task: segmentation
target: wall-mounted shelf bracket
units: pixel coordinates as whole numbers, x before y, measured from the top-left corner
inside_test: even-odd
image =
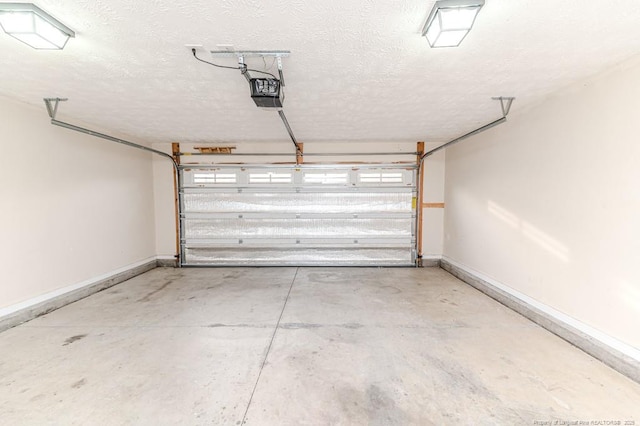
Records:
[[[509,113],[512,103],[515,98],[516,97],[505,97],[502,96],[498,97],[492,97],[493,100],[498,100],[500,101],[503,117],[506,117]]]
[[[45,98],[42,100],[44,100],[47,110],[48,114],[51,119],[55,119],[57,112],[59,102],[63,102],[68,100],[68,98]]]

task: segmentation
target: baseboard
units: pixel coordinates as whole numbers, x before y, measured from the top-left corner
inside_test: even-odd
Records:
[[[458,263],[444,256],[441,260],[441,268],[511,309],[515,311],[575,346],[636,382],[640,383],[640,350],[624,343],[556,310],[480,273]]]
[[[439,256],[424,256],[419,259],[418,260],[418,267],[440,267],[441,257]]]
[[[8,329],[45,314],[127,280],[157,267],[160,261],[154,257],[124,267],[79,283],[65,287],[8,307],[0,309],[0,332]]]
[[[177,262],[177,258],[174,256],[169,257],[165,256],[158,256],[156,259],[158,268],[159,267],[176,267],[178,266]]]

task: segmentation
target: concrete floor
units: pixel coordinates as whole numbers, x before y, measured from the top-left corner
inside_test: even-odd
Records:
[[[533,425],[556,421],[620,421],[622,425],[640,424],[640,385],[634,382],[439,269],[317,268],[268,268],[168,269],[162,267],[0,334],[0,424],[50,424],[106,425],[115,424],[242,424],[267,425],[364,424],[375,425],[484,424]]]

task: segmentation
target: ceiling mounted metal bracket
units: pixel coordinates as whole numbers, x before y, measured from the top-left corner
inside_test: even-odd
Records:
[[[275,58],[288,57],[291,52],[287,50],[278,50],[262,51],[256,50],[240,51],[219,50],[215,51],[209,51],[213,57],[241,57],[239,56],[248,57],[277,57]]]
[[[277,61],[278,72],[280,79],[281,84],[284,88],[285,84],[283,72],[281,55],[276,57]]]
[[[238,58],[238,62],[241,73],[245,78],[250,85],[251,83],[251,76],[247,69],[248,68],[246,64],[245,65],[244,56],[240,55],[236,58]]]
[[[63,102],[68,100],[68,98],[45,98],[42,100],[44,100],[47,110],[48,114],[51,119],[55,119],[57,112],[59,102]],[[52,103],[54,103],[53,105],[52,107]]]
[[[505,97],[501,96],[499,97],[492,97],[493,100],[499,100],[501,104],[501,106],[503,117],[506,117],[509,113],[512,103],[515,99],[515,97]]]

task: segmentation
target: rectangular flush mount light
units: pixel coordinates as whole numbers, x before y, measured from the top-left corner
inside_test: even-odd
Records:
[[[460,44],[472,27],[476,17],[479,11],[484,4],[486,0],[437,0],[423,29],[422,35],[426,37],[431,47],[456,47]]]
[[[31,3],[0,3],[0,25],[7,34],[23,42],[36,49],[63,49],[70,37],[75,37],[75,33],[66,26],[38,7]]]

